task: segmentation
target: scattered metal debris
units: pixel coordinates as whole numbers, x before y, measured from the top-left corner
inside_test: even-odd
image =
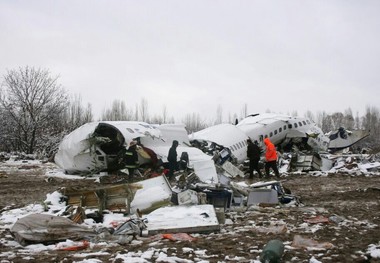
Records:
[[[155,126],[140,122],[98,122],[85,125],[68,135],[62,143],[55,159],[58,165],[68,173],[91,174],[99,173],[103,186],[93,189],[61,188],[61,193],[65,196],[66,210],[61,212],[59,216],[31,215],[21,219],[10,229],[17,241],[23,244],[30,242],[52,242],[69,238],[76,240],[84,238],[97,242],[106,240],[125,245],[138,236],[165,233],[207,233],[221,230],[219,225],[225,223],[224,212],[258,206],[265,207],[303,206],[299,198],[283,186],[281,181],[262,181],[251,184],[238,184],[235,179],[244,179],[245,141],[249,137],[235,126],[226,125],[210,129],[216,132],[220,127],[231,131],[239,138],[237,144],[232,144],[235,139],[209,137],[210,133],[197,134],[198,137],[190,141],[182,126],[174,125]],[[350,132],[342,129],[330,134],[330,148],[335,150],[335,154],[327,153],[320,154],[297,146],[297,138],[313,138],[312,134],[294,129],[280,142],[292,142],[292,152],[281,152],[278,162],[281,173],[285,176],[289,173],[321,171],[325,172],[344,171],[363,173],[380,172],[380,156],[365,154],[358,155],[338,153],[342,148],[368,136],[366,133]],[[123,154],[132,140],[141,146],[138,151],[140,166],[137,170],[138,178],[133,182],[128,180],[124,169]],[[103,221],[103,214],[108,212],[121,213],[130,217],[115,228],[94,230],[80,227],[86,218],[91,218],[98,222]],[[182,143],[178,151],[180,170],[175,173],[175,180],[169,181],[166,176],[165,167],[169,147],[174,138]],[[315,247],[330,248],[330,244],[319,244],[301,237],[295,236],[292,246],[305,248],[311,246]],[[324,218],[317,217],[305,219],[306,223],[339,222],[345,220],[338,217]],[[267,233],[283,233],[287,231],[286,224],[265,229],[256,226],[255,230]],[[283,125],[284,119],[267,120],[267,128],[271,125]],[[192,220],[184,220],[175,215],[184,210]],[[93,213],[86,213],[86,209],[91,208]],[[304,125],[314,127],[311,122]],[[170,214],[169,221],[167,217],[162,214]],[[290,125],[290,119],[284,122]],[[0,177],[7,174],[0,172]],[[198,148],[189,146],[195,144]],[[130,216],[137,213],[137,217]]]

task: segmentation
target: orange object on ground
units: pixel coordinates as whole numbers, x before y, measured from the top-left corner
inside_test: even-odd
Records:
[[[84,249],[88,248],[90,243],[87,241],[85,240],[81,242],[83,243],[78,245],[66,247],[58,249],[58,250],[71,251],[75,251]]]
[[[197,239],[186,233],[171,233],[169,234],[162,234],[162,238],[164,239],[168,239],[172,241],[194,241]]]

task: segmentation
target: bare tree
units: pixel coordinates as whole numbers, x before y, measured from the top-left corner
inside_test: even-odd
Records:
[[[136,103],[135,108],[134,116],[134,120],[137,121],[139,120],[139,108],[138,103]]]
[[[1,126],[0,133],[0,151],[10,152],[11,151],[16,148],[17,144],[17,143],[14,139],[14,129],[13,124],[12,126],[13,121],[9,113],[0,105],[0,117],[1,115],[0,122],[0,128]]]
[[[162,108],[161,116],[157,114],[150,118],[150,122],[156,124],[161,124],[174,123],[174,117],[168,117],[168,114],[166,105],[163,105]]]
[[[236,113],[232,114],[229,112],[228,117],[228,123],[230,123],[236,125],[239,121],[238,117]]]
[[[168,116],[167,109],[166,105],[163,105],[162,108],[162,123],[167,123],[168,119]]]
[[[307,110],[304,116],[312,121],[314,121],[314,114],[309,110]]]
[[[354,128],[355,124],[355,120],[353,116],[353,114],[351,108],[349,108],[344,111],[344,114],[342,122],[342,126],[350,130]]]
[[[151,119],[150,122],[154,124],[163,124],[164,122],[163,123],[163,119],[162,117],[158,115],[154,115]]]
[[[205,123],[205,121],[202,121],[200,116],[199,113],[194,113],[190,114],[186,114],[186,115],[182,121],[185,125],[188,132],[189,133],[195,132],[203,129],[207,127],[207,126]]]
[[[315,121],[316,125],[322,128],[323,119],[325,115],[325,112],[322,112],[318,111],[316,115],[316,117],[314,121]]]
[[[370,141],[375,144],[380,144],[380,112],[378,108],[369,106],[366,106],[366,112],[364,117],[363,118],[363,128],[369,131],[370,131]]]
[[[128,121],[133,119],[133,110],[131,110],[127,109],[125,102],[120,100],[114,100],[110,109],[104,109],[101,118],[102,120],[115,121]]]
[[[241,111],[241,115],[240,120],[245,118],[246,116],[247,118],[248,112],[248,108],[247,103],[245,103],[242,108]]]
[[[140,110],[140,120],[144,122],[149,122],[148,104],[147,100],[144,98],[141,99]]]
[[[64,124],[64,128],[69,131],[71,131],[88,122],[93,121],[93,117],[91,104],[88,104],[86,108],[84,108],[82,104],[82,100],[81,96],[77,94],[77,95],[70,96],[67,107],[65,109],[62,120],[59,124],[60,125]]]
[[[335,130],[339,128],[344,126],[344,117],[343,113],[339,112],[336,112],[334,113],[330,116],[332,121],[332,129]]]
[[[216,114],[216,119],[214,123],[215,124],[220,124],[222,123],[222,119],[223,111],[222,106],[219,104],[218,103]]]
[[[6,113],[9,117],[14,130],[13,140],[17,142],[18,150],[28,153],[34,153],[36,147],[37,137],[44,132],[48,132],[51,127],[50,125],[56,118],[60,117],[65,108],[67,101],[67,97],[66,93],[57,82],[58,77],[52,77],[48,70],[37,69],[28,66],[17,70],[9,70],[5,76],[0,99],[0,103]]]
[[[92,106],[89,102],[86,107],[84,112],[83,121],[84,123],[91,122],[95,119],[94,118],[92,110]]]
[[[359,112],[356,112],[355,123],[355,129],[361,129],[362,127],[361,120],[360,122]]]
[[[331,131],[333,128],[332,120],[330,115],[329,115],[324,111],[322,112],[318,112],[316,116],[316,121],[315,121],[318,126],[322,129],[322,131],[326,133],[327,132]]]

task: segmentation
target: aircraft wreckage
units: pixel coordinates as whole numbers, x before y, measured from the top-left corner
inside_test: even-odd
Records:
[[[349,131],[343,128],[339,128],[338,130],[325,135],[319,127],[312,121],[306,118],[294,117],[284,115],[269,113],[263,114],[254,114],[248,116],[235,125],[229,124],[222,124],[210,127],[194,133],[190,135],[192,145],[199,147],[205,152],[214,154],[221,151],[228,152],[236,163],[243,163],[246,159],[246,155],[247,139],[249,138],[253,141],[257,141],[260,147],[264,148],[263,139],[270,138],[273,144],[275,144],[278,150],[285,151],[292,151],[295,145],[298,149],[307,150],[315,153],[324,152],[335,152],[349,147],[370,135],[369,132],[361,130]]]
[[[98,173],[104,171],[111,171],[124,168],[118,162],[118,156],[124,149],[128,148],[131,141],[137,141],[143,151],[138,152],[139,161],[140,165],[151,161],[149,154],[153,151],[159,160],[164,163],[167,162],[167,156],[173,140],[177,140],[179,143],[177,150],[178,156],[181,156],[182,152],[186,152],[189,157],[189,165],[192,166],[194,162],[207,161],[212,158],[196,148],[191,147],[186,130],[184,125],[178,124],[167,124],[156,126],[143,122],[119,121],[101,121],[88,123],[78,128],[69,134],[63,139],[55,156],[55,163],[67,173],[74,174],[85,174]]]
[[[279,150],[291,152],[295,145],[300,149],[308,149],[315,153],[340,150],[351,146],[369,135],[369,132],[360,130],[348,131],[343,128],[325,135],[319,127],[309,119],[276,114],[267,113],[250,115],[236,125],[228,124],[219,124],[188,135],[184,125],[180,124],[174,124],[152,125],[144,122],[122,121],[105,121],[88,123],[73,131],[63,139],[55,156],[55,161],[66,173],[79,174],[85,174],[122,169],[122,165],[117,162],[117,157],[123,150],[128,148],[131,141],[137,141],[140,146],[139,157],[139,163],[143,164],[151,162],[149,153],[153,152],[163,165],[167,162],[167,156],[173,140],[177,140],[179,144],[177,151],[179,158],[184,152],[188,156],[187,165],[192,167],[208,167],[213,164],[212,160],[216,163],[222,164],[227,160],[237,164],[244,163],[246,156],[247,139],[256,140],[263,148],[263,140],[269,137]]]
[[[171,124],[153,125],[143,122],[109,121],[88,123],[75,130],[64,138],[55,157],[55,162],[68,173],[77,174],[93,174],[103,172],[112,172],[123,169],[123,163],[118,163],[118,157],[134,141],[142,148],[138,152],[140,166],[153,161],[149,153],[153,152],[164,166],[167,161],[167,155],[174,139],[180,143],[177,149],[178,157],[187,152],[188,159],[185,168],[176,174],[175,182],[169,180],[162,174],[133,182],[99,186],[91,189],[65,188],[60,190],[68,205],[61,215],[70,217],[75,222],[82,222],[85,217],[101,221],[104,210],[131,214],[135,213],[139,216],[124,223],[112,233],[100,233],[74,227],[71,222],[57,217],[31,216],[19,221],[11,230],[20,243],[32,241],[52,241],[48,231],[68,230],[59,232],[61,239],[88,237],[96,241],[113,241],[122,244],[129,243],[135,235],[142,235],[144,230],[148,234],[167,233],[195,233],[219,231],[219,224],[224,222],[224,211],[245,206],[276,206],[280,204],[287,206],[301,205],[300,198],[284,187],[280,181],[263,181],[248,185],[238,183],[230,179],[239,176],[244,177],[244,173],[235,164],[243,163],[246,158],[246,140],[250,138],[261,143],[264,138],[270,137],[277,147],[287,148],[289,143],[303,143],[314,149],[339,149],[347,147],[366,137],[367,133],[348,132],[342,129],[325,136],[317,126],[307,119],[265,114],[249,116],[237,125],[223,124],[214,126],[189,136],[184,125]],[[84,208],[97,209],[98,213],[85,214]],[[146,221],[138,214],[149,213]],[[48,222],[49,230],[45,224],[34,224],[38,221]],[[186,211],[186,217],[179,218],[176,214],[184,214],[182,210]]]

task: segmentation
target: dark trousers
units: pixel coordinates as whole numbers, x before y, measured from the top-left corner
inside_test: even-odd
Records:
[[[168,165],[169,170],[168,177],[170,180],[173,179],[174,175],[174,172],[178,170],[178,163],[176,162],[169,162]]]
[[[259,159],[250,159],[249,166],[250,179],[251,178],[253,178],[253,172],[254,170],[257,171],[258,174],[261,179],[262,175],[262,174],[259,168]]]
[[[267,177],[271,176],[269,175],[269,171],[271,167],[272,168],[274,172],[276,177],[279,177],[279,172],[277,166],[277,161],[275,160],[273,161],[269,161],[265,163],[265,172]]]
[[[135,168],[128,168],[128,175],[129,173],[128,178],[130,181],[133,180]]]

